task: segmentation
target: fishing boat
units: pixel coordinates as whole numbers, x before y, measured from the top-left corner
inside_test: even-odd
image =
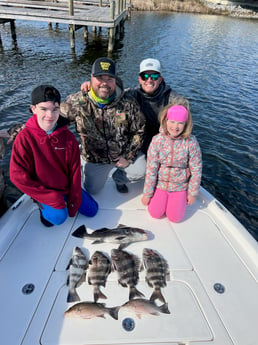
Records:
[[[40,223],[38,206],[25,194],[0,218],[0,247],[1,345],[90,345],[94,344],[117,345],[127,344],[134,345],[146,344],[215,345],[258,345],[258,244],[248,232],[224,206],[202,187],[194,205],[187,207],[184,219],[179,224],[171,223],[165,216],[161,219],[153,219],[141,203],[142,183],[130,184],[128,194],[118,194],[112,180],[108,179],[104,188],[95,198],[99,204],[99,212],[94,218],[88,218],[79,214],[75,218],[70,218],[62,225],[49,228]],[[89,234],[102,227],[115,228],[119,224],[145,229],[150,235],[147,240],[129,244],[124,250],[135,255],[141,259],[144,248],[150,248],[161,254],[168,262],[170,277],[162,291],[170,313],[163,313],[140,315],[121,309],[116,320],[108,315],[89,319],[71,318],[65,317],[64,312],[77,302],[67,303],[67,266],[74,247],[79,247],[88,258],[96,249],[108,254],[118,245],[113,243],[103,243],[95,244],[87,238],[79,238],[72,235],[75,230],[84,224]],[[118,284],[117,273],[113,270],[108,277],[106,286],[101,288],[108,299],[98,300],[108,308],[122,305],[128,301],[128,289]],[[93,288],[86,281],[76,290],[82,301],[93,301]],[[149,299],[153,290],[146,282],[144,269],[139,274],[138,289]],[[160,301],[155,301],[156,306],[160,306]]]

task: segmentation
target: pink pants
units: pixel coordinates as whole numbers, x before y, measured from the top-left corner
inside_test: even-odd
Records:
[[[169,220],[176,223],[182,220],[184,216],[187,202],[187,191],[169,192],[162,190],[157,188],[149,204],[148,209],[150,215],[154,218],[161,218],[165,213]]]

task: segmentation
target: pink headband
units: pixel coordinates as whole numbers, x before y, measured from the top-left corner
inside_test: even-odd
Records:
[[[170,107],[167,112],[167,120],[177,121],[182,122],[186,122],[188,118],[188,112],[186,108],[180,105],[175,105],[171,107]]]

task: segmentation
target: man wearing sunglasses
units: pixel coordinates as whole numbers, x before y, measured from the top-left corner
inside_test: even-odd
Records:
[[[150,143],[153,136],[159,133],[159,129],[160,125],[158,120],[158,116],[161,109],[168,104],[171,103],[174,97],[179,95],[169,86],[165,83],[164,79],[161,74],[161,68],[160,61],[156,59],[148,58],[141,61],[138,79],[139,85],[132,89],[127,89],[126,91],[137,100],[146,119],[145,136],[144,142],[142,148],[142,152],[146,154]]]

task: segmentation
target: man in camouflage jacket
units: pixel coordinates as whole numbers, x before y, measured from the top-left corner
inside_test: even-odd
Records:
[[[140,152],[144,138],[145,119],[136,100],[129,95],[125,96],[122,82],[116,75],[114,62],[108,58],[99,58],[94,63],[92,67],[91,82],[91,89],[88,93],[78,92],[67,97],[66,101],[61,104],[61,112],[62,116],[67,117],[70,122],[75,122],[76,128],[81,140],[81,146],[82,156],[86,162],[84,166],[84,186],[88,192],[94,194],[100,191],[103,187],[111,169],[117,168],[112,176],[115,182],[118,191],[124,193],[129,192],[126,183],[136,181],[144,177],[146,165],[145,156]]]

